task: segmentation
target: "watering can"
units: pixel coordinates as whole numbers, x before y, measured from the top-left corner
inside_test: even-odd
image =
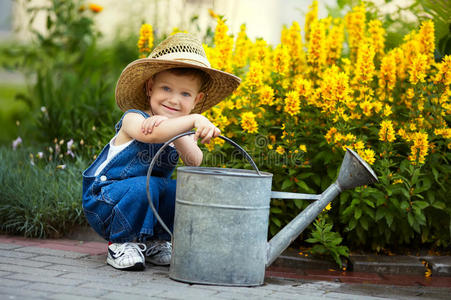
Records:
[[[176,139],[195,132],[185,132],[166,142],[159,150],[151,161],[147,176],[147,196],[155,216],[165,230],[171,235],[173,246],[169,275],[171,279],[188,283],[233,286],[258,286],[264,283],[265,270],[301,233],[323,210],[342,191],[378,181],[374,171],[352,149],[347,149],[339,172],[338,179],[319,195],[271,191],[272,174],[260,171],[248,153],[233,141],[223,136],[218,136],[230,143],[240,150],[255,170],[200,167],[178,167],[177,172],[176,201],[173,234],[168,228],[158,214],[151,200],[151,192],[149,188],[149,177],[160,153]],[[271,198],[284,199],[307,199],[315,200],[267,243],[270,202]]]

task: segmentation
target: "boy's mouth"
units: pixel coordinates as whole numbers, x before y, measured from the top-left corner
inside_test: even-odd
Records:
[[[165,105],[163,105],[163,107],[171,111],[177,111],[179,110]]]

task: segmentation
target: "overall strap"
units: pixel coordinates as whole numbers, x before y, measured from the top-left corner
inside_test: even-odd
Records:
[[[130,109],[125,112],[119,121],[115,126],[115,130],[117,134],[122,125],[123,118],[124,118],[126,114],[132,112],[140,114],[145,118],[149,118],[151,116],[145,112],[140,110],[134,109]]]

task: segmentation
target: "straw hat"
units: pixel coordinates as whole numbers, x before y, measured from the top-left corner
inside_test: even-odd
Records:
[[[123,112],[130,109],[150,110],[149,103],[147,99],[144,86],[145,82],[155,74],[168,69],[177,68],[195,68],[204,71],[210,77],[200,90],[205,93],[205,97],[200,101],[196,105],[191,113],[200,113],[217,104],[234,91],[240,83],[240,78],[225,72],[211,68],[210,64],[200,41],[191,35],[184,33],[178,33],[169,37],[158,45],[151,53],[148,58],[138,59],[129,64],[122,72],[117,83],[115,93],[116,103]]]

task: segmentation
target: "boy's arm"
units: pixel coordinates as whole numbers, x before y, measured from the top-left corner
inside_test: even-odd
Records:
[[[208,143],[212,137],[218,136],[220,132],[208,119],[201,115],[197,114],[192,114],[180,117],[172,118],[163,121],[158,126],[153,128],[152,133],[146,135],[142,130],[142,123],[145,119],[142,115],[134,113],[129,113],[124,117],[121,129],[128,136],[132,139],[147,143],[163,143],[177,135],[197,127],[197,130],[194,139],[189,136],[180,138],[174,142],[181,158],[188,165],[199,165],[202,160],[202,153],[196,143],[197,139],[201,138],[203,143]]]
[[[123,120],[121,129],[131,138],[146,143],[163,143],[175,136],[179,134],[190,130],[194,128],[197,128],[195,135],[195,140],[201,139],[201,143],[208,143],[211,138],[216,137],[220,134],[219,129],[215,126],[205,117],[199,114],[193,114],[164,120],[158,127],[154,127],[152,133],[147,135],[142,132],[142,123],[145,119],[142,115],[135,113],[128,113]]]

